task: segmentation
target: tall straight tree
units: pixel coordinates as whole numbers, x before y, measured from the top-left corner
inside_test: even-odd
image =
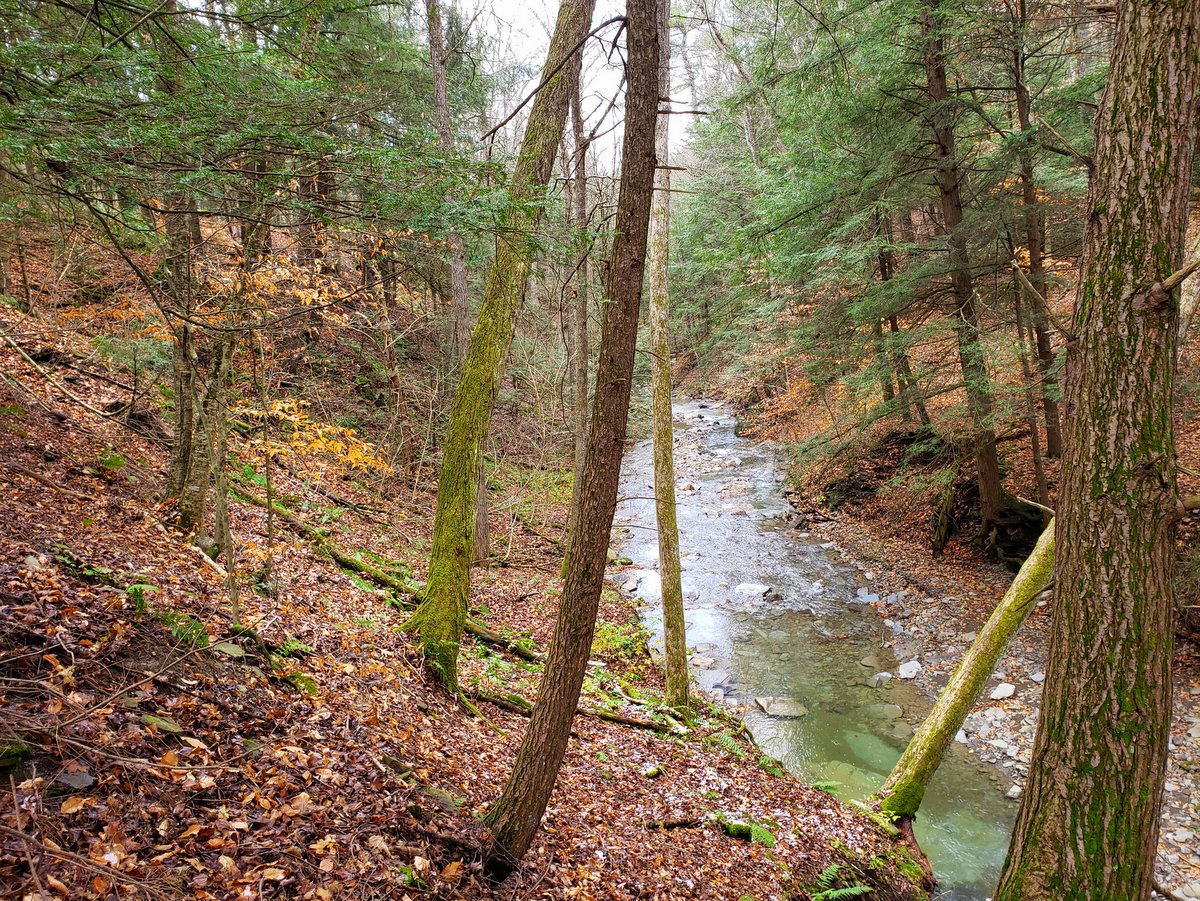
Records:
[[[985,351],[980,339],[981,322],[963,222],[962,186],[964,174],[956,153],[955,114],[947,77],[944,11],[940,0],[922,0],[921,23],[927,98],[929,102],[928,123],[932,133],[935,154],[934,173],[948,245],[948,264],[955,304],[954,326],[972,426],[975,464],[983,532],[985,538],[999,517],[1004,501],[993,420],[993,400]]]
[[[671,707],[684,708],[688,707],[688,681],[685,622],[681,578],[680,550],[677,523],[673,453],[672,383],[669,332],[669,237],[671,176],[667,164],[669,156],[669,115],[660,115],[656,122],[655,149],[657,161],[651,217],[649,315],[651,360],[654,475],[666,675],[665,700]],[[669,0],[658,0],[658,34],[659,42],[658,83],[659,103],[669,104],[671,87],[670,64]]]
[[[625,441],[655,173],[654,133],[658,104],[658,73],[657,0],[627,0],[626,108],[619,196],[608,279],[595,392],[576,528],[568,536],[567,567],[559,612],[536,705],[503,793],[486,818],[495,835],[487,866],[495,875],[505,876],[529,848],[550,798],[566,749],[593,638]]]
[[[564,65],[569,55],[579,51],[590,26],[595,0],[563,0],[509,189],[509,202],[500,224],[495,256],[489,271],[478,319],[472,334],[451,411],[438,487],[434,530],[427,584],[423,598],[405,628],[417,632],[429,666],[444,684],[457,692],[457,658],[466,618],[477,511],[477,495],[490,419],[523,290],[530,273],[535,250],[534,233],[542,214],[542,200],[563,134],[572,85],[570,68]]]
[[[1108,83],[1100,106],[1084,251],[1066,366],[1066,426],[1057,518],[1056,601],[1046,685],[1027,786],[996,899],[1144,899],[1150,897],[1170,724],[1174,537],[1179,508],[1171,400],[1175,377],[1179,266],[1186,225],[1200,74],[1200,4],[1194,0],[1127,0],[1116,5],[1116,40]]]
[[[449,99],[447,58],[444,31],[439,0],[425,0],[429,46],[433,85],[433,95],[439,148],[448,156],[453,153],[454,145]],[[467,273],[465,253],[461,236],[456,231],[447,235],[449,254],[450,296],[453,320],[453,347],[457,363],[461,365],[467,352],[469,324]]]

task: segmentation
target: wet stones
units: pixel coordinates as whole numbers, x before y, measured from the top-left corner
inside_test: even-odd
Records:
[[[772,697],[768,696],[755,698],[755,703],[763,712],[772,717],[786,719],[792,719],[804,717],[809,713],[808,708],[794,699],[782,697]]]

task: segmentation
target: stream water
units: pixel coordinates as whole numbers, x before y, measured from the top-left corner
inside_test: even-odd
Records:
[[[870,796],[898,758],[912,730],[932,705],[915,687],[896,677],[900,664],[883,644],[892,631],[868,604],[874,597],[869,578],[832,547],[791,528],[771,446],[752,443],[735,435],[733,415],[718,407],[690,400],[675,404],[677,501],[691,676],[704,691],[745,707],[744,720],[762,748],[805,782],[822,783],[846,801]],[[957,743],[939,770],[924,800],[915,831],[940,880],[938,898],[978,901],[989,897],[999,875],[1017,805],[1002,794],[999,771],[978,762]],[[618,550],[634,562],[616,580],[645,603],[643,617],[656,645],[661,643],[660,589],[653,495],[652,448],[647,440],[630,449],[623,464],[621,502],[615,523]]]

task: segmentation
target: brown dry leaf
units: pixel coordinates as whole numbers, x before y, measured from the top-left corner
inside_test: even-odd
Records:
[[[61,807],[61,811],[64,815],[68,815],[76,813],[89,803],[91,803],[91,799],[76,797],[72,797],[64,801]]]
[[[283,869],[276,867],[268,867],[261,871],[261,875],[263,879],[275,881],[281,881],[286,877],[286,873]]]
[[[70,896],[70,890],[68,886],[52,875],[47,875],[45,878],[46,883],[52,890],[61,895],[66,896]]]
[[[461,862],[456,860],[445,866],[441,872],[442,878],[448,881],[457,881],[461,876],[462,866]]]

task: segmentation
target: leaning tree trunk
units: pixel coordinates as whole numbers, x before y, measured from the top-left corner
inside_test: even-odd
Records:
[[[933,134],[936,157],[934,171],[948,242],[949,267],[956,305],[955,326],[960,362],[966,387],[967,404],[974,432],[973,441],[982,520],[982,535],[986,538],[998,519],[1004,504],[993,418],[993,401],[985,352],[980,339],[981,325],[964,229],[961,187],[964,174],[957,160],[953,110],[947,79],[944,28],[941,0],[923,0],[921,22],[924,41],[923,52],[927,83],[926,87],[930,103],[929,122]]]
[[[897,820],[902,830],[910,834],[909,824],[916,816],[929,782],[950,747],[968,712],[978,699],[1004,651],[1033,608],[1035,599],[1048,585],[1053,568],[1055,546],[1053,522],[1044,531],[1035,548],[981,630],[931,711],[925,718],[880,790],[879,797],[882,810]]]
[[[1200,66],[1200,4],[1194,0],[1128,0],[1116,5],[1116,40],[1108,82],[1097,118],[1096,152],[1080,278],[1066,366],[1066,427],[1057,517],[1056,603],[1045,688],[1027,787],[996,896],[999,901],[1022,899],[1145,899],[1150,897],[1170,724],[1174,537],[1179,512],[1172,413],[1178,290],[1170,276],[1179,263],[1186,224]]]
[[[688,671],[679,541],[677,522],[673,454],[672,383],[669,331],[669,235],[671,178],[667,166],[669,151],[668,114],[657,117],[655,140],[656,168],[651,216],[649,314],[651,359],[654,477],[661,591],[664,630],[665,700],[672,708],[688,707]],[[658,0],[658,95],[665,104],[670,94],[669,0]]]
[[[626,110],[620,188],[592,416],[577,527],[568,537],[568,564],[559,613],[536,706],[503,793],[486,818],[496,837],[486,865],[491,872],[503,877],[527,851],[544,812],[564,756],[588,660],[606,564],[609,532],[614,514],[631,388],[655,167],[654,136],[658,99],[658,43],[654,0],[629,0],[627,10],[628,52]]]
[[[461,635],[465,624],[476,526],[478,487],[489,423],[518,309],[535,250],[534,234],[542,212],[541,198],[552,171],[564,128],[572,80],[560,64],[581,45],[590,24],[595,0],[563,0],[544,69],[544,79],[533,105],[509,190],[511,203],[500,225],[496,252],[452,407],[439,481],[433,540],[427,584],[422,601],[405,628],[417,632],[429,666],[446,686],[457,691],[457,660]]]

